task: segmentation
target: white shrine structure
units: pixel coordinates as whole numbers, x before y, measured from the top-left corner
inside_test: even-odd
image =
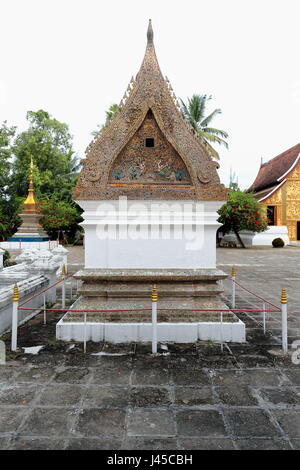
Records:
[[[219,340],[222,334],[224,341],[245,341],[245,326],[221,300],[222,280],[228,276],[216,268],[216,231],[219,226],[217,211],[227,199],[227,190],[220,182],[217,172],[218,164],[182,115],[179,104],[168,79],[163,77],[156,56],[153,40],[153,32],[150,20],[147,34],[147,47],[141,67],[136,77],[132,78],[120,105],[120,110],[108,127],[101,131],[87,149],[86,158],[82,160],[83,168],[72,198],[83,208],[85,238],[85,267],[74,276],[83,281],[80,291],[81,296],[57,324],[57,338],[64,340],[86,340],[119,342],[151,340],[151,311],[150,295],[153,284],[158,287],[158,341],[191,342],[202,340]],[[220,327],[220,312],[223,316],[222,333]],[[84,311],[88,322],[84,326]]]

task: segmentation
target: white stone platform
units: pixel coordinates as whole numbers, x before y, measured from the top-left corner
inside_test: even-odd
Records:
[[[86,341],[118,343],[129,342],[148,342],[152,340],[152,327],[151,323],[117,323],[113,322],[109,323],[91,322],[86,323],[86,328],[84,322],[64,322],[64,317],[56,324],[56,338],[65,341],[84,341],[85,336]],[[189,343],[201,340],[221,341],[221,337],[225,342],[245,342],[245,324],[239,320],[236,322],[223,322],[221,327],[221,322],[208,322],[188,323],[184,322],[172,323],[157,323],[157,329],[158,341],[174,342],[181,343]]]

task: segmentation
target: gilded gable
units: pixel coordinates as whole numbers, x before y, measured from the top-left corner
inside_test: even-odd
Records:
[[[121,196],[126,196],[130,199],[154,199],[227,200],[227,189],[221,184],[217,171],[219,165],[210,155],[207,148],[200,140],[183,117],[169,80],[163,77],[157,60],[153,42],[153,32],[150,22],[147,36],[148,40],[144,59],[136,78],[132,79],[120,104],[120,111],[108,128],[101,132],[88,147],[78,182],[73,191],[73,199],[78,200],[98,200],[117,199]]]
[[[165,137],[159,127],[151,110],[149,110],[142,124],[117,157],[113,164],[110,174],[109,182],[112,183],[120,182],[124,183],[157,184],[191,184],[191,179],[187,167],[178,153]]]

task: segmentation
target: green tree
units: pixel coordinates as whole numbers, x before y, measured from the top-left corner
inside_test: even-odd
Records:
[[[253,194],[240,191],[230,190],[228,196],[228,201],[219,209],[218,213],[220,216],[217,221],[224,225],[224,229],[226,233],[233,231],[242,247],[246,248],[239,234],[240,230],[249,230],[255,232],[264,232],[268,227],[266,214],[264,209],[260,203],[254,198]]]
[[[228,148],[228,144],[224,139],[228,138],[227,132],[211,127],[210,124],[214,117],[222,112],[220,109],[216,109],[206,117],[206,110],[207,104],[212,98],[212,96],[194,94],[188,101],[187,106],[180,98],[182,114],[184,118],[189,121],[196,134],[206,146],[215,159],[219,160],[219,154],[211,145],[216,143],[222,145]]]
[[[93,130],[92,135],[95,136],[100,132],[109,126],[110,124],[119,112],[120,110],[120,108],[118,104],[112,104],[106,112],[106,119],[105,123],[101,126],[98,125],[97,127],[101,129],[99,130],[94,131]]]
[[[26,116],[29,123],[28,129],[17,136],[12,147],[12,151],[15,157],[12,165],[13,174],[14,174],[12,187],[14,191],[18,196],[25,197],[27,193],[29,168],[31,156],[34,164],[33,177],[36,195],[38,200],[55,196],[62,200],[67,200],[71,201],[71,195],[72,189],[76,182],[78,168],[78,164],[72,146],[72,137],[69,132],[67,124],[59,122],[42,109],[38,111],[29,111]]]
[[[14,126],[10,127],[7,126],[7,121],[4,121],[0,129],[0,197],[6,197],[8,193],[10,181],[11,161],[12,153],[11,146],[12,138],[14,137],[16,129]]]
[[[22,221],[18,216],[21,200],[13,193],[11,186],[12,177],[11,170],[12,149],[11,151],[12,140],[15,134],[16,130],[15,126],[8,127],[6,121],[4,121],[0,129],[0,241],[5,240],[15,232]]]
[[[52,236],[57,235],[57,239],[60,239],[60,234],[64,235],[63,231],[67,231],[69,234],[75,232],[78,223],[84,219],[79,215],[74,203],[70,203],[66,201],[61,201],[54,197],[51,200],[40,202],[40,210],[42,214],[42,218],[40,220],[41,225],[42,223],[44,229]]]

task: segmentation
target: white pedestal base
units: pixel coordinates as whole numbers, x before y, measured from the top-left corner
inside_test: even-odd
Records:
[[[222,337],[224,342],[245,342],[245,324],[240,320],[237,322],[223,323],[221,332],[221,323],[215,322],[187,323],[157,323],[158,342],[192,343],[201,340],[205,340],[220,341]],[[152,327],[151,323],[101,323],[97,322],[93,323],[86,323],[86,341],[119,343],[128,342],[150,342],[152,339]],[[84,341],[84,322],[64,322],[63,318],[56,324],[56,338],[65,341]]]

